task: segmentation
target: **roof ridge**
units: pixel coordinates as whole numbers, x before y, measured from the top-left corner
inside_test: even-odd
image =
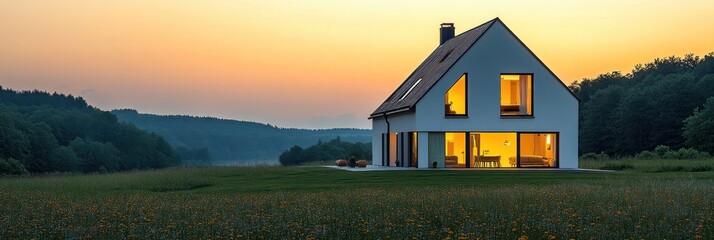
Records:
[[[470,29],[452,38],[435,48],[432,52],[389,96],[372,114],[370,118],[377,115],[404,109],[411,109],[433,86],[453,65],[457,61],[461,58],[463,54],[475,44],[480,38],[496,21],[501,21],[497,18],[495,18]],[[409,95],[399,101],[397,96],[406,92],[408,87],[415,82],[419,78],[423,78],[423,83],[416,87]],[[441,62],[440,59],[446,59]]]
[[[454,36],[454,38],[458,37],[464,34],[476,29],[485,25],[496,21],[497,20],[501,20],[497,17],[493,19],[479,25],[463,32]]]

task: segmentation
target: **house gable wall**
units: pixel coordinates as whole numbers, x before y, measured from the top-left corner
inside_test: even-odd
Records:
[[[561,168],[577,168],[578,101],[547,68],[516,39],[500,21],[496,21],[491,27],[451,68],[423,97],[416,105],[414,128],[419,131],[484,131],[559,132]],[[533,118],[505,118],[500,116],[500,77],[501,73],[533,73]],[[464,73],[468,73],[468,117],[449,118],[444,116],[444,94],[458,79]]]

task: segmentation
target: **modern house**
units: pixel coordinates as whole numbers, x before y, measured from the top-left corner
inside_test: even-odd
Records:
[[[453,23],[442,23],[440,44],[370,116],[373,126],[373,165],[426,168],[525,168],[529,167],[546,168],[578,168],[578,99],[551,70],[528,49],[500,19],[496,18],[456,36]]]

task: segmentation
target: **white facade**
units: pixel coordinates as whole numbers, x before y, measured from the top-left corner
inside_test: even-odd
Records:
[[[578,100],[548,68],[539,60],[509,31],[501,21],[497,20],[482,35],[421,98],[411,110],[382,116],[373,117],[373,165],[382,165],[385,152],[383,134],[388,132],[395,133],[418,132],[418,168],[428,168],[437,156],[429,156],[429,133],[462,132],[557,133],[557,168],[578,168]],[[532,74],[532,117],[513,117],[501,116],[500,100],[501,74],[522,73]],[[465,72],[467,76],[467,117],[449,117],[444,115],[444,95],[449,89]],[[398,159],[406,163],[409,153],[406,144],[400,148]],[[405,144],[404,139],[398,144]]]

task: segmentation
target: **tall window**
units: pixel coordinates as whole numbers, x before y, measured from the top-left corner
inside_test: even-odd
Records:
[[[465,167],[466,163],[466,133],[462,132],[446,132],[445,135],[445,157],[444,155],[445,163],[445,167],[449,167],[453,168],[458,167]]]
[[[410,144],[409,149],[410,147],[409,154],[409,167],[418,167],[418,133],[416,132],[410,132],[409,135],[409,142]]]
[[[448,91],[446,92],[444,97],[445,101],[445,116],[463,116],[467,115],[466,108],[467,110],[467,93],[466,89],[467,79],[467,75],[464,73]]]
[[[396,133],[389,133],[388,136],[389,149],[388,152],[389,153],[388,160],[388,166],[397,166],[398,158],[398,134]]]
[[[508,116],[529,116],[533,115],[532,110],[533,91],[532,84],[532,74],[501,74],[501,98],[500,103],[501,115]]]

